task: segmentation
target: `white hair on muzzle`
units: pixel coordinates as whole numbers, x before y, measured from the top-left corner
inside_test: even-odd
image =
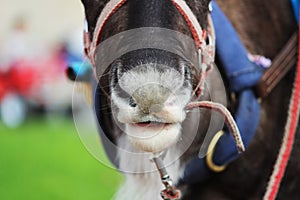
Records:
[[[129,137],[131,143],[137,148],[144,151],[157,153],[164,150],[177,142],[180,137],[181,125],[186,116],[185,106],[190,101],[192,89],[191,85],[185,83],[184,65],[181,64],[180,72],[172,68],[165,65],[152,63],[140,65],[121,74],[118,73],[119,83],[119,89],[111,88],[112,101],[117,106],[117,120],[125,125],[125,130],[123,130]],[[119,96],[120,88],[130,96],[125,98],[120,95]],[[135,102],[135,106],[130,105],[128,97]]]

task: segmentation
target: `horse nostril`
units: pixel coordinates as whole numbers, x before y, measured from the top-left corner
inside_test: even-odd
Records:
[[[130,97],[129,100],[129,105],[132,107],[136,107],[137,105],[136,101],[132,98],[134,97]]]

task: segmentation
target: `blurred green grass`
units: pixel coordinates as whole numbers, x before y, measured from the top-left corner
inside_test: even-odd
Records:
[[[122,176],[118,172],[103,165],[90,155],[81,142],[77,135],[72,119],[60,118],[49,121],[40,118],[29,120],[19,128],[11,130],[0,124],[0,199],[7,200],[81,200],[106,200],[112,198],[122,180]]]

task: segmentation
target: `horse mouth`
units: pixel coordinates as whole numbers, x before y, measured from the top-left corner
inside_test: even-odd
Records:
[[[147,119],[147,120],[136,121],[127,124],[126,128],[126,132],[128,135],[131,142],[136,148],[146,152],[158,152],[162,151],[178,141],[180,135],[180,131],[181,127],[179,122],[174,122],[166,121],[162,119],[152,120]]]
[[[132,125],[144,128],[165,128],[169,126],[175,124],[173,123],[160,122],[154,121],[144,121],[146,122],[141,122],[135,123]]]

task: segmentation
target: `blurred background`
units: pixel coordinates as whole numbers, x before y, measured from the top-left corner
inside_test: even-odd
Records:
[[[83,56],[82,35],[84,19],[84,13],[80,0],[0,0],[0,110],[0,199],[13,200],[22,200],[49,199],[53,200],[100,199],[111,199],[122,179],[118,172],[102,164],[89,153],[81,141],[74,124],[72,112],[72,96],[74,83],[66,79],[65,71],[69,63],[76,62],[83,62]],[[73,106],[77,112],[85,113],[84,108],[78,103]],[[102,151],[99,140],[99,151]],[[105,161],[105,154],[102,154]]]

